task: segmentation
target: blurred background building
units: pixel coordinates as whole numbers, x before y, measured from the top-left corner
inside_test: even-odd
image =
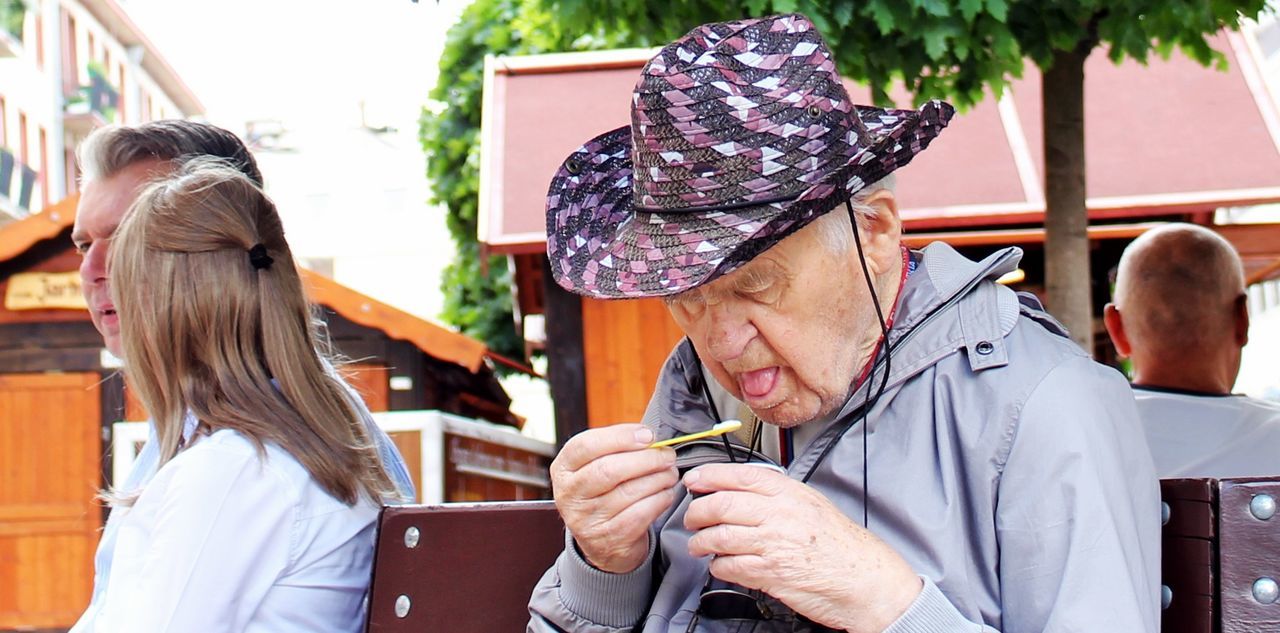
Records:
[[[0,0],[0,223],[32,214],[76,191],[75,147],[95,127],[109,123],[136,123],[168,117],[191,117],[204,114],[203,104],[120,5],[112,0]]]

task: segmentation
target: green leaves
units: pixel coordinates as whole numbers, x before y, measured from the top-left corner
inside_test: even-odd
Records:
[[[1007,21],[1009,6],[1005,0],[986,0],[986,5],[987,13],[993,17],[998,22],[1003,23]],[[1042,5],[1051,5],[1055,2],[1037,2],[1034,0],[1030,0],[1033,4]]]
[[[871,0],[867,5],[871,17],[874,21],[879,29],[880,35],[888,35],[893,31],[896,23],[891,10],[888,4],[890,0]]]
[[[972,22],[983,8],[983,0],[959,0],[958,5],[962,16],[966,22]]]
[[[524,357],[524,345],[514,326],[510,289],[511,275],[505,257],[483,257],[477,239],[477,224],[479,177],[479,137],[484,55],[496,55],[570,50],[580,48],[611,48],[638,43],[624,34],[606,33],[600,29],[568,29],[560,20],[531,0],[477,0],[466,9],[456,25],[449,30],[440,63],[440,79],[420,117],[419,137],[428,159],[427,176],[432,184],[433,202],[447,205],[448,211],[446,223],[457,247],[454,262],[447,268],[439,285],[446,295],[442,318],[467,334],[481,340],[498,353],[517,358]],[[566,0],[567,8],[590,12],[595,9],[582,0]]]
[[[797,2],[794,0],[773,0],[773,4],[774,12],[780,14],[792,13],[797,11]]]

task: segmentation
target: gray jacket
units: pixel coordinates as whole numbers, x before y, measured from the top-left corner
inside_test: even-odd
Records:
[[[1014,633],[1082,631],[1157,632],[1159,612],[1160,492],[1128,385],[1119,373],[1089,360],[1032,297],[1015,293],[992,280],[1016,267],[1022,252],[1010,247],[976,264],[941,243],[915,254],[919,265],[905,284],[889,339],[893,350],[889,385],[868,416],[869,528],[901,554],[925,582],[923,592],[889,632],[996,631]],[[675,504],[653,527],[650,560],[630,574],[607,574],[587,565],[568,537],[567,548],[533,591],[529,632],[686,631],[708,575],[706,560],[689,556],[683,516],[691,497],[679,487]],[[647,419],[661,438],[705,428],[714,422],[701,395],[700,375],[687,339],[676,348],[662,371]],[[862,522],[863,449],[857,425],[821,464],[809,482],[854,520]],[[801,478],[866,397],[863,388],[790,465],[789,474]],[[700,621],[698,631],[807,631],[785,616],[756,626]]]

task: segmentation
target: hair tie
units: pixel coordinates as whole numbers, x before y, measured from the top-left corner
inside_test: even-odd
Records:
[[[274,260],[268,254],[265,245],[258,243],[248,250],[249,260],[251,264],[255,269],[260,270],[269,268],[272,264]]]

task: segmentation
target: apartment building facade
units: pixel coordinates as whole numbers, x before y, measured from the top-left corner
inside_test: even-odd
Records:
[[[75,192],[78,185],[74,149],[94,128],[111,123],[134,124],[156,119],[197,117],[205,111],[200,101],[116,0],[0,0],[0,224],[36,213]]]

